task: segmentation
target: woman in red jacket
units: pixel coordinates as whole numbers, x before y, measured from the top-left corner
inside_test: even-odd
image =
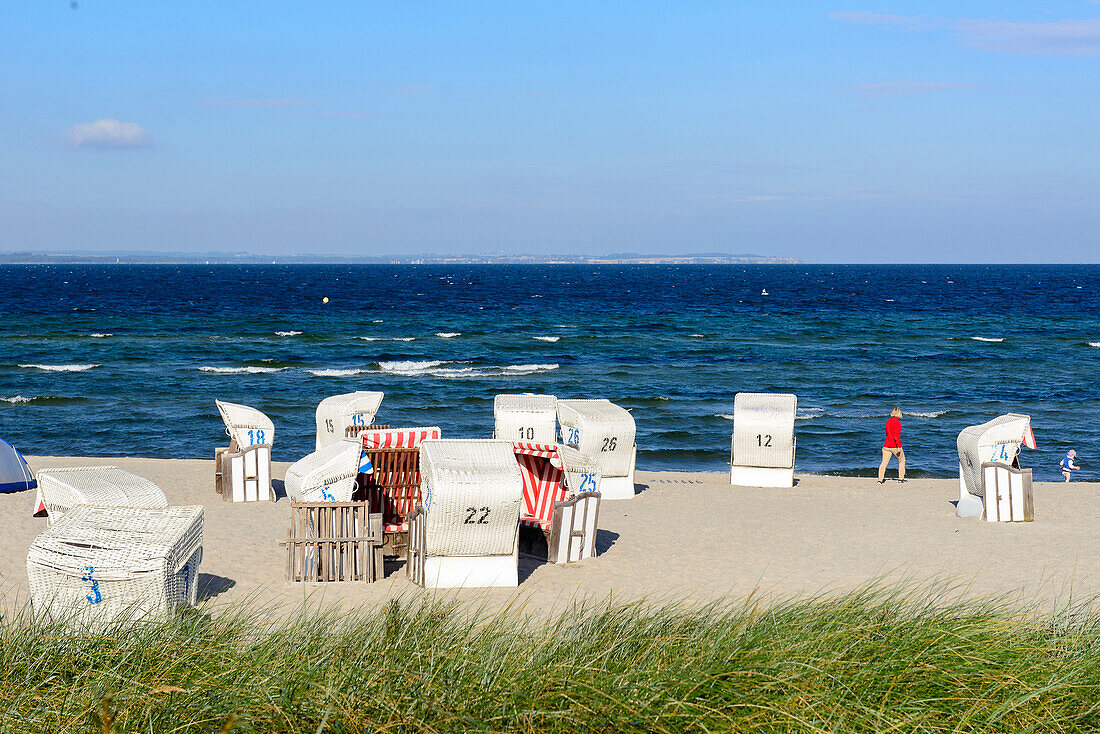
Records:
[[[878,484],[883,484],[885,480],[885,472],[891,457],[896,457],[898,461],[898,469],[899,481],[905,482],[905,457],[901,442],[901,423],[900,418],[902,414],[900,408],[894,407],[885,425],[886,436],[882,450],[882,460],[878,473]]]

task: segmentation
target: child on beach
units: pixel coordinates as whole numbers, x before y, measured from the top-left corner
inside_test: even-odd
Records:
[[[896,457],[898,461],[898,474],[900,483],[905,481],[905,456],[901,441],[901,417],[902,413],[899,407],[894,407],[890,414],[890,418],[886,421],[885,428],[886,437],[882,449],[882,459],[878,473],[878,483],[882,485],[885,481],[885,472],[891,457]]]
[[[1075,462],[1076,458],[1076,450],[1070,449],[1060,463],[1060,469],[1067,483],[1071,481],[1071,472],[1075,470],[1080,470],[1080,466]]]

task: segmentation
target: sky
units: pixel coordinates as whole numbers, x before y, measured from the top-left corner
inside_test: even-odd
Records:
[[[821,262],[1100,262],[1100,2],[798,2],[363,2],[128,2],[101,0],[0,0],[0,251],[135,251],[374,255],[457,254],[755,253]]]

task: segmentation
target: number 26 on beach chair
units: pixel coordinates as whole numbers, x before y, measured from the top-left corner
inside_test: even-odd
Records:
[[[565,564],[594,556],[600,498],[600,469],[596,461],[567,446],[546,445],[524,442],[513,442],[513,448],[523,481],[523,502],[521,525],[542,531],[547,540],[547,559],[550,563]]]
[[[594,460],[599,467],[601,476],[600,493],[604,500],[632,499],[635,495],[634,472],[637,452],[635,443],[636,429],[634,418],[627,410],[605,399],[588,400],[558,400],[557,411],[561,434],[561,443]]]
[[[271,501],[271,452],[275,431],[272,421],[258,410],[247,406],[216,400],[216,404],[226,427],[226,432],[230,438],[229,447],[215,449],[215,489],[227,502]]]
[[[731,485],[755,487],[792,488],[796,440],[794,436],[794,425],[798,399],[792,394],[739,392],[735,395],[734,416],[734,430],[731,442]]]

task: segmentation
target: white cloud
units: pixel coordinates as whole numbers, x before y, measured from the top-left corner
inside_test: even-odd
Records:
[[[72,148],[136,148],[152,146],[152,138],[140,125],[111,118],[103,118],[94,122],[76,124],[70,127],[67,134],[67,139]]]
[[[1041,22],[923,16],[912,16],[858,11],[830,12],[829,17],[846,22],[886,26],[912,31],[947,31],[953,34],[960,45],[995,52],[1055,56],[1100,56],[1100,18],[1077,19]]]

